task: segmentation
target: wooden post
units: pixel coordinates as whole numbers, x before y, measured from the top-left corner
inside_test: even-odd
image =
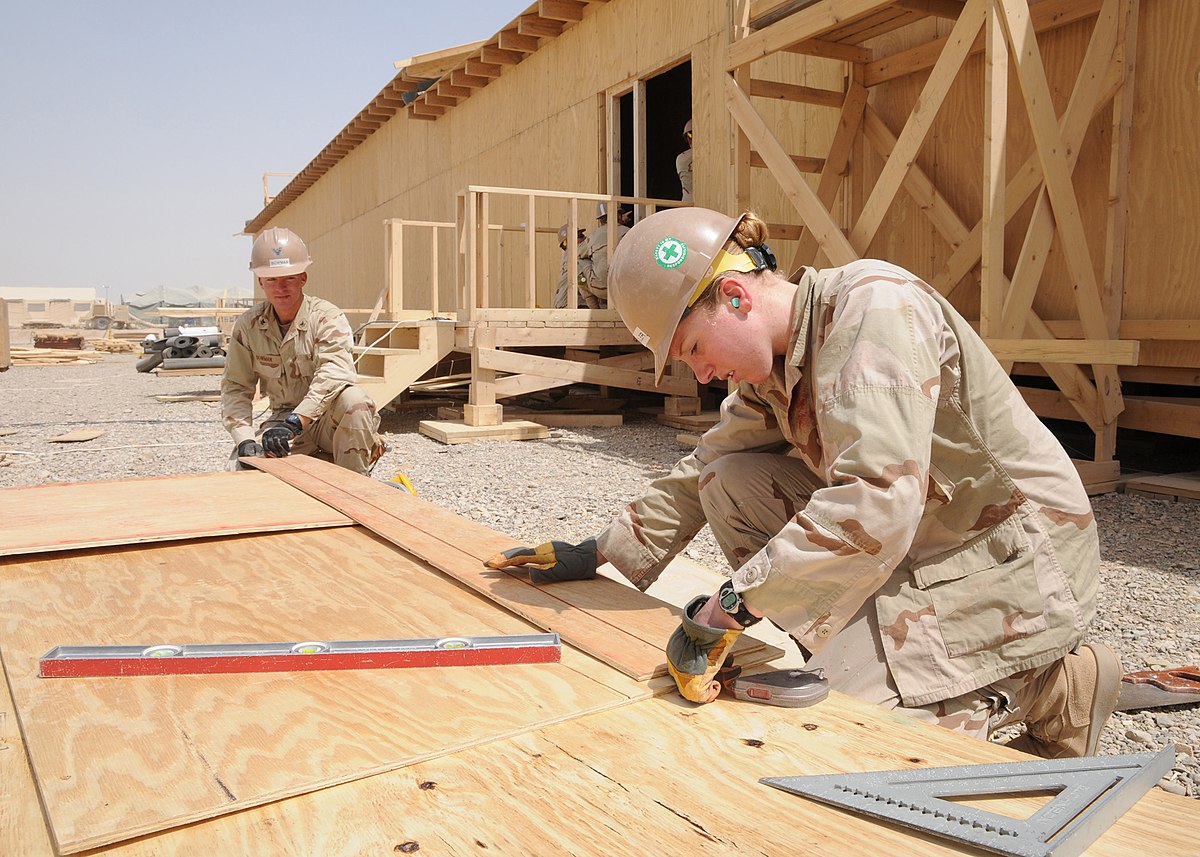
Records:
[[[440,283],[439,282],[439,249],[438,226],[430,226],[430,279],[430,308],[431,314],[436,316],[438,312]]]
[[[985,50],[983,191],[980,332],[984,338],[1001,336],[1003,308],[1005,206],[1007,117],[1007,50],[998,10],[992,6],[987,12],[985,28]]]
[[[536,194],[530,193],[527,198],[526,238],[527,246],[527,290],[525,306],[531,310],[537,307],[537,276],[536,253]]]
[[[569,202],[569,210],[567,244],[568,276],[567,309],[574,309],[578,307],[578,278],[579,274],[578,263],[578,199],[572,196]]]
[[[464,423],[473,426],[485,426],[500,425],[502,421],[502,406],[496,403],[496,370],[481,368],[478,354],[481,349],[494,350],[496,339],[495,331],[484,322],[475,328],[472,351],[471,374],[468,403],[464,405]]]
[[[394,219],[389,219],[386,223],[387,234],[386,247],[387,258],[386,271],[387,280],[385,302],[389,318],[394,320],[399,318],[399,312],[403,306],[403,223]]]
[[[476,248],[478,255],[477,268],[479,283],[478,305],[482,308],[490,308],[490,289],[491,285],[490,270],[490,217],[489,194],[483,191],[479,196],[479,221],[477,225],[478,231]]]
[[[8,318],[7,300],[0,298],[0,371],[6,371],[9,367],[11,363],[11,351]]]
[[[459,318],[469,322],[474,320],[477,315],[475,311],[477,288],[477,253],[476,249],[477,233],[476,193],[468,189],[464,196],[460,196],[458,222],[463,224],[463,232],[460,238],[460,252],[463,259],[460,295]]]

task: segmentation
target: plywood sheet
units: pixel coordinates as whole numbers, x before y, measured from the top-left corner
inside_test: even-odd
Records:
[[[532,627],[361,529],[345,527],[10,560],[0,578],[0,650],[45,812],[58,850],[71,853],[362,777],[592,711],[650,696],[653,690],[565,647],[561,664],[204,676],[38,679],[37,659],[54,645],[131,645],[160,643],[279,642],[306,639],[365,639],[529,633]]]
[[[912,720],[834,693],[814,708],[787,710],[722,699],[699,709],[665,696],[429,760],[402,769],[104,849],[106,857],[190,857],[197,854],[556,854],[597,855],[680,853],[700,855],[817,853],[821,854],[972,855],[981,853],[799,798],[757,783],[761,776],[830,773],[1012,761],[1031,757]],[[1086,852],[1097,857],[1153,854],[1159,857],[1194,855],[1194,802],[1153,788]],[[39,844],[37,813],[17,815],[25,827],[9,831],[0,825],[0,853],[49,857],[49,846]],[[1022,817],[1038,799],[1024,798],[994,809]],[[0,712],[6,700],[0,687]]]
[[[492,600],[545,629],[557,632],[568,642],[637,679],[666,674],[664,646],[680,620],[680,609],[605,577],[540,586],[531,585],[526,572],[486,569],[481,561],[517,544],[513,539],[465,520],[445,509],[323,461],[304,456],[281,459],[257,459],[254,464],[320,499]],[[744,634],[731,651],[737,663],[747,666],[780,656],[783,652]]]
[[[279,481],[255,472],[222,473],[86,483],[57,483],[0,490],[0,556],[78,548],[203,537],[213,535],[349,525],[349,518]]]

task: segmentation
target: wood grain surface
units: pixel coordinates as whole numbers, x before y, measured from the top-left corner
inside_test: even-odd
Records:
[[[9,561],[0,575],[0,650],[42,802],[58,851],[71,853],[362,777],[571,717],[650,696],[654,691],[566,647],[562,664],[204,676],[38,679],[37,659],[55,645],[149,645],[157,643],[278,642],[306,639],[368,639],[529,633],[533,628],[362,529],[346,527],[63,554]]]
[[[321,500],[504,607],[547,630],[558,632],[564,640],[639,680],[666,674],[664,646],[679,622],[680,609],[604,577],[536,586],[530,583],[526,572],[495,570],[483,567],[483,561],[497,552],[518,545],[516,541],[437,506],[375,481],[306,455],[280,459],[256,459],[253,464]],[[745,634],[735,644],[732,653],[739,665],[748,666],[776,658],[783,652]]]
[[[420,762],[416,765],[105,848],[106,857],[191,857],[198,854],[279,854],[336,857],[370,854],[507,855],[739,854],[916,855],[981,854],[977,851],[797,797],[757,783],[760,777],[901,769],[1026,760],[1022,754],[886,712],[835,692],[817,706],[794,711],[724,699],[700,708],[667,695]],[[1085,852],[1093,857],[1190,857],[1195,854],[1194,802],[1153,788]],[[0,806],[0,853],[44,857],[52,854],[37,807],[18,798],[32,793],[17,735],[15,753],[0,753],[0,772],[6,799]],[[1044,800],[1030,795],[987,808],[1021,818]],[[0,715],[9,702],[0,686]]]
[[[221,472],[186,477],[163,477],[84,483],[57,483],[0,490],[0,556],[89,547],[194,538],[214,535],[347,525],[350,519],[275,479],[251,472],[230,473]]]

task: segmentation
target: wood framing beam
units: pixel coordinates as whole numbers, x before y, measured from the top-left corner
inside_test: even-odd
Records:
[[[434,119],[445,114],[447,108],[443,107],[439,107],[419,101],[412,102],[412,116],[427,117]]]
[[[457,105],[458,99],[451,97],[432,91],[426,91],[415,103],[423,102],[428,105],[439,107],[453,107]]]
[[[1002,336],[1002,324],[1004,295],[1001,284],[1006,281],[1004,266],[1004,243],[1006,219],[1004,192],[1006,180],[1006,155],[1008,107],[1008,65],[1004,34],[995,7],[990,7],[986,12],[983,114],[984,122],[983,193],[981,227],[982,242],[981,265],[981,304],[980,331],[984,338]]]
[[[455,85],[444,80],[434,85],[438,94],[451,97],[460,98],[465,98],[470,96],[472,92],[471,88]]]
[[[1024,319],[1033,303],[1055,231],[1055,220],[1046,188],[1042,186],[1030,218],[1004,309],[1002,325],[997,336],[1018,336],[1024,326]],[[1116,0],[1107,0],[1099,15],[1059,130],[1066,128],[1068,117],[1078,110],[1093,112],[1100,102],[1099,94],[1103,87],[1105,71],[1111,68],[1111,59],[1117,45],[1118,7]],[[1078,155],[1079,146],[1072,135],[1063,130],[1064,144],[1071,146],[1066,165],[1067,171],[1073,171]]]
[[[891,4],[892,0],[825,0],[813,5],[805,7],[772,24],[730,44],[727,52],[726,69],[730,71],[800,42],[817,37],[850,21],[886,8]]]
[[[654,382],[653,373],[606,367],[520,353],[479,347],[473,354],[474,361],[481,369],[493,372],[501,371],[519,374],[529,374],[573,382],[654,391],[671,395],[696,396],[698,386],[696,380],[665,375],[657,386]]]
[[[465,63],[464,70],[468,74],[480,77],[495,78],[500,77],[503,66],[498,63],[490,63],[475,59],[468,59]]]
[[[538,48],[540,43],[537,37],[510,30],[504,30],[499,33],[499,47],[504,50],[514,51],[523,54],[534,53]]]
[[[489,83],[491,78],[473,75],[460,70],[455,70],[450,73],[450,81],[452,85],[470,88],[481,88]]]
[[[815,157],[796,155],[788,155],[790,159],[802,173],[819,174],[824,170],[825,159]],[[769,168],[766,162],[758,152],[752,150],[750,154],[750,166],[757,168]]]
[[[538,13],[541,18],[567,22],[581,22],[587,4],[581,0],[538,0]]]
[[[564,22],[560,20],[547,19],[536,15],[522,15],[518,20],[517,33],[523,36],[530,36],[538,38],[549,37],[556,37],[561,34],[564,28]]]
[[[1022,93],[1030,120],[1038,156],[1042,164],[1043,177],[1060,238],[1060,243],[1075,290],[1076,304],[1088,338],[1105,339],[1111,337],[1071,177],[1072,172],[1053,104],[1041,55],[1025,0],[995,0],[1000,11],[1006,37],[1012,49]],[[1123,407],[1119,377],[1114,366],[1095,364],[1093,368],[1103,423],[1113,423]]]
[[[759,97],[838,108],[842,106],[845,96],[842,92],[761,79],[751,78],[748,92],[753,97]]]
[[[870,245],[908,170],[912,165],[951,86],[965,62],[970,45],[983,27],[989,0],[969,0],[963,13],[955,24],[944,49],[920,94],[891,155],[885,164],[849,238],[850,244],[864,254]]]
[[[874,58],[870,49],[848,44],[828,41],[821,39],[809,39],[783,49],[784,52],[861,64],[869,62]]]
[[[946,39],[942,38],[872,61],[868,58],[865,70],[864,83],[869,88],[885,82],[924,70],[933,66],[942,52]],[[1043,0],[1030,8],[1036,30],[1039,34],[1096,15],[1103,0]],[[984,51],[984,37],[981,33],[969,51],[972,55]]]
[[[816,195],[790,157],[733,77],[726,75],[727,106],[736,123],[752,145],[760,152],[764,160],[826,255],[834,265],[846,264],[860,257]]]
[[[985,338],[985,342],[999,361],[1022,361],[1037,362],[1043,364],[1093,364],[1138,365],[1140,342],[1128,340],[1080,340]]]
[[[573,381],[528,374],[515,374],[498,379],[495,384],[497,398],[506,398],[571,385]],[[619,355],[594,361],[594,365],[609,368],[618,368],[632,371],[653,370],[653,354],[647,350],[643,349],[637,352]]]
[[[482,62],[500,65],[514,65],[520,63],[525,56],[525,52],[507,49],[493,45],[486,45],[480,49],[480,58]]]
[[[899,8],[953,20],[961,13],[964,4],[963,0],[896,0],[895,5]]]

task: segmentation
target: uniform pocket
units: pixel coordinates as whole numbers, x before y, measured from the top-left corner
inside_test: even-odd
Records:
[[[1016,514],[1012,515],[958,548],[914,565],[911,569],[915,586],[930,597],[949,656],[956,657],[996,648],[1046,629],[1045,609],[1035,570],[1035,551]]]

